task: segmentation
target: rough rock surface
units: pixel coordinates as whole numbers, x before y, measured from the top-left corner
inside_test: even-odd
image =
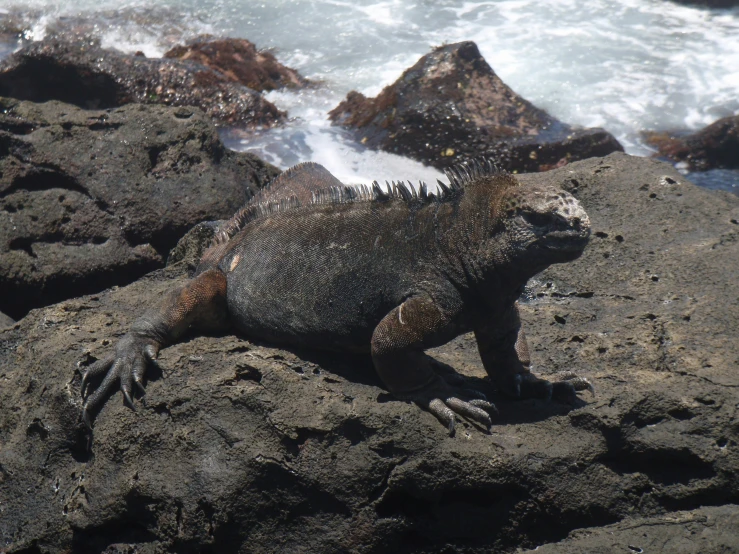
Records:
[[[301,76],[297,71],[281,64],[271,52],[257,50],[254,44],[247,40],[230,38],[215,40],[200,40],[184,45],[174,47],[165,53],[163,57],[194,61],[219,71],[234,81],[242,84],[256,91],[268,91],[284,88],[299,88],[308,85],[309,81]]]
[[[196,106],[202,109],[218,123],[248,127],[270,127],[284,120],[286,114],[267,101],[257,92],[236,82],[219,72],[194,62],[170,59],[149,59],[141,55],[129,55],[99,47],[98,40],[74,41],[51,39],[29,44],[0,63],[0,95],[37,102],[58,100],[86,108],[107,108],[121,106],[128,103],[161,104],[176,106]]]
[[[576,409],[538,401],[510,402],[490,390],[471,336],[464,336],[429,354],[465,375],[471,385],[489,393],[501,412],[490,434],[464,423],[452,439],[431,415],[382,391],[368,358],[285,350],[234,336],[195,336],[161,351],[158,371],[151,371],[144,404],[131,412],[116,394],[96,417],[92,450],[89,454],[80,416],[79,379],[74,368],[106,354],[137,315],[183,277],[186,260],[128,286],[34,311],[0,336],[0,544],[10,552],[84,551],[137,552],[505,552],[564,540],[572,530],[616,524],[622,527],[684,517],[685,510],[730,522],[739,499],[739,284],[735,276],[739,249],[739,198],[694,187],[666,163],[616,154],[521,178],[558,181],[578,196],[589,212],[595,235],[581,260],[548,270],[533,281],[522,314],[537,371],[574,370],[594,381],[598,395],[584,398]],[[737,526],[717,525],[711,529],[723,543],[739,546]],[[598,545],[612,545],[610,530],[591,530]],[[682,552],[702,552],[700,542]]]
[[[566,540],[553,544],[543,545],[536,549],[537,554],[605,554],[622,553],[626,554],[653,553],[686,554],[690,553],[713,554],[728,554],[737,551],[737,538],[739,526],[739,505],[729,505],[714,507],[704,507],[689,511],[674,512],[651,518],[634,518],[601,528],[574,531]]]
[[[9,326],[14,324],[16,320],[14,320],[5,314],[1,312],[0,313],[0,328]]]
[[[511,171],[542,171],[584,158],[606,155],[623,149],[613,136],[601,129],[576,129],[557,120],[521,97],[504,84],[484,59],[474,42],[462,42],[437,48],[422,58],[393,84],[387,87],[375,98],[369,99],[357,92],[353,92],[328,115],[333,123],[347,127],[366,146],[408,156],[441,169],[455,164],[461,159],[484,155],[492,157],[503,167]]]
[[[689,169],[695,171],[703,171],[711,169],[739,169],[739,115],[721,119],[693,134],[688,134],[657,132],[644,133],[646,140],[658,149],[658,155],[666,157],[673,161],[686,163]]]
[[[30,309],[118,284],[126,284],[157,267],[162,267],[169,251],[189,228],[203,220],[230,217],[251,195],[279,172],[252,155],[226,150],[210,120],[197,108],[132,105],[107,110],[84,110],[57,101],[40,104],[0,98],[0,291],[0,310],[17,319]]]

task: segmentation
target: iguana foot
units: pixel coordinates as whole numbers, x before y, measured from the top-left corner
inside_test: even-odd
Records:
[[[121,338],[116,347],[116,353],[94,363],[82,373],[81,390],[82,395],[85,400],[82,411],[82,419],[87,427],[91,428],[90,412],[95,409],[118,382],[126,403],[135,410],[131,394],[134,383],[144,395],[143,382],[147,361],[154,361],[158,352],[158,345],[154,340],[131,334],[128,334]],[[87,397],[87,387],[89,379],[102,374],[106,374],[100,385]]]
[[[531,373],[522,373],[510,375],[499,382],[499,391],[511,397],[524,399],[529,398],[535,398],[547,401],[552,400],[572,405],[577,401],[577,391],[590,390],[591,394],[595,395],[595,388],[589,380],[572,372],[564,372],[557,375],[561,379],[557,381],[550,381],[538,377]]]
[[[483,393],[472,389],[453,388],[439,378],[428,386],[421,390],[406,396],[418,405],[432,413],[443,424],[448,428],[451,437],[455,432],[457,414],[465,417],[484,426],[488,431],[493,424],[489,412],[499,413],[494,404],[488,401]]]
[[[594,386],[588,379],[570,371],[555,374],[561,381],[565,381],[573,385],[573,386],[576,391],[589,390],[594,397],[596,393]]]
[[[576,404],[577,398],[577,391],[589,390],[592,396],[595,396],[595,389],[592,383],[587,379],[578,375],[573,372],[563,372],[556,375],[560,380],[552,382],[553,390],[552,399],[572,405]]]

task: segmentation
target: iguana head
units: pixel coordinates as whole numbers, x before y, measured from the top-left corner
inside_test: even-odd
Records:
[[[587,214],[578,201],[569,193],[551,186],[538,186],[524,185],[507,189],[500,199],[499,215],[507,240],[507,251],[509,257],[525,265],[529,263],[538,271],[553,263],[560,263],[574,260],[580,256],[589,239],[590,233],[590,222]]]

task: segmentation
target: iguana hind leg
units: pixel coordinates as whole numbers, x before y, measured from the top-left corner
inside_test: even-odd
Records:
[[[390,312],[377,326],[372,337],[372,356],[376,371],[389,390],[398,397],[410,399],[437,417],[449,430],[450,434],[454,433],[456,414],[462,415],[489,428],[492,423],[488,411],[496,408],[477,391],[471,392],[451,387],[434,372],[423,350],[440,344],[457,335],[451,327],[451,319],[428,296],[412,297]]]
[[[90,412],[101,404],[117,382],[129,406],[134,407],[131,395],[134,382],[143,392],[143,380],[147,364],[154,361],[161,347],[174,341],[193,323],[208,322],[225,316],[226,277],[220,271],[211,268],[167,295],[159,306],[151,309],[134,322],[129,332],[120,339],[115,348],[115,353],[94,363],[82,373],[82,395],[86,396],[86,385],[90,378],[105,374],[101,383],[85,400],[82,413],[83,421],[90,427]]]

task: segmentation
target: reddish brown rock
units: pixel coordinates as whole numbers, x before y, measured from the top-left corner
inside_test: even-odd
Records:
[[[408,156],[439,168],[448,167],[460,159],[483,155],[492,157],[509,170],[538,171],[554,168],[572,161],[624,150],[614,137],[602,129],[576,129],[559,121],[515,93],[494,72],[484,59],[473,41],[441,46],[423,57],[393,84],[387,87],[375,98],[369,99],[354,91],[328,115],[334,123],[352,129],[360,141],[369,147]]]
[[[258,91],[268,91],[284,88],[299,88],[311,84],[295,70],[281,64],[270,52],[258,51],[255,45],[246,39],[201,40],[184,46],[176,46],[164,54],[164,58],[173,58],[183,60],[190,60],[219,71],[230,79]]]
[[[12,55],[0,65],[0,95],[37,102],[58,100],[89,109],[117,107],[129,103],[160,104],[176,106],[198,106],[218,123],[251,127],[270,127],[282,121],[287,116],[255,91],[235,82],[221,73],[195,62],[169,59],[150,59],[143,56],[125,54],[101,48],[97,41],[69,41],[53,39],[31,44]]]
[[[665,132],[649,132],[644,134],[647,142],[658,149],[658,155],[665,157],[675,162],[685,162],[692,171],[703,171],[711,169],[734,169],[739,168],[739,116],[734,116],[721,119],[693,134],[685,134]]]

